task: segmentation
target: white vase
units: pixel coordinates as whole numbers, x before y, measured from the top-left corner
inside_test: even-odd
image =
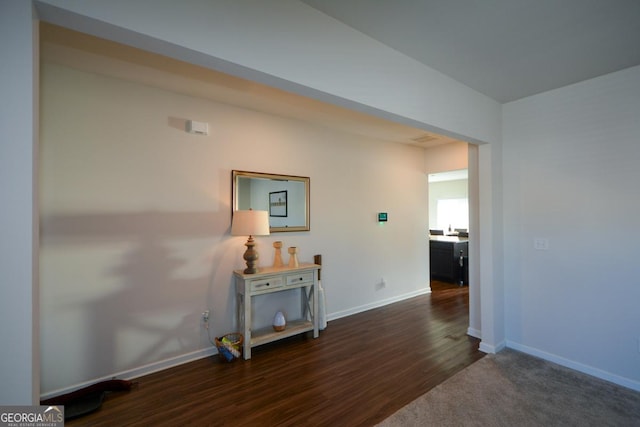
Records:
[[[280,311],[278,311],[274,317],[273,325],[273,329],[276,331],[283,331],[286,327],[286,320],[284,314]]]

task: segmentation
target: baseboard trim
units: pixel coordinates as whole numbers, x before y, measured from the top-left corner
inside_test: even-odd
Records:
[[[489,344],[483,341],[482,340],[479,346],[479,350],[485,353],[492,354],[494,354],[500,351],[506,347],[506,343],[503,341],[495,345]]]
[[[71,392],[105,380],[120,379],[129,380],[160,371],[214,355],[217,354],[217,350],[214,346],[182,355],[156,362],[132,369],[123,371],[107,376],[99,378],[60,389],[47,392],[40,395],[40,399],[44,400]]]
[[[383,300],[376,301],[372,303],[363,305],[346,310],[332,313],[327,315],[327,320],[334,320],[356,314],[398,302],[418,296],[431,293],[431,289],[429,285],[428,287],[419,290]]]
[[[507,347],[557,364],[592,376],[636,391],[640,391],[640,382],[636,381],[596,368],[577,362],[531,347],[512,341],[507,341]]]
[[[471,336],[478,339],[481,339],[482,337],[481,331],[470,327],[467,330],[467,335]]]

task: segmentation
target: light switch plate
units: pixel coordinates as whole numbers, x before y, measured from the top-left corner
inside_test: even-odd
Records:
[[[541,238],[537,237],[539,238],[534,238],[534,248],[537,250],[548,250],[549,248],[549,239],[547,238]]]

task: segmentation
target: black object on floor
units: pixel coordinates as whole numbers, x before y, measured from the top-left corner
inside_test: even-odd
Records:
[[[106,394],[106,392],[92,392],[88,394],[77,398],[64,405],[65,411],[64,410],[65,420],[77,418],[91,413],[97,410],[101,407]]]
[[[41,405],[63,405],[65,409],[65,420],[76,418],[83,416],[98,410],[101,406],[107,393],[115,391],[130,391],[137,383],[125,380],[106,380],[69,393],[41,401]]]

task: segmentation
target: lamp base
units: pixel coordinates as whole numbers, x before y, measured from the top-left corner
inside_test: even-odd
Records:
[[[243,256],[243,258],[246,262],[247,267],[244,271],[245,274],[254,274],[258,272],[258,269],[256,263],[259,257],[257,252],[254,248],[255,242],[252,236],[250,236],[245,244],[248,247]]]

